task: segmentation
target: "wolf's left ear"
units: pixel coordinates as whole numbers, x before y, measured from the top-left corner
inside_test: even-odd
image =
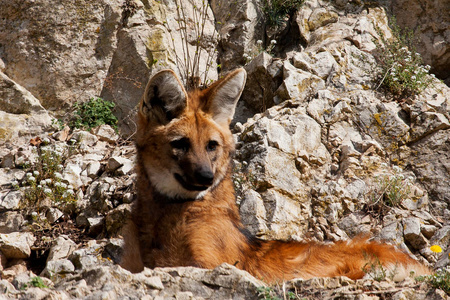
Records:
[[[187,94],[181,82],[172,70],[163,70],[154,75],[149,81],[147,85],[142,99],[140,105],[140,113],[148,118],[158,121],[161,124],[165,124],[169,122],[180,115],[186,107],[187,103]]]
[[[214,121],[221,125],[225,126],[229,125],[234,115],[237,102],[241,95],[245,85],[247,76],[246,72],[242,67],[229,74],[215,85],[212,86],[212,93],[209,102],[209,113],[211,113]]]

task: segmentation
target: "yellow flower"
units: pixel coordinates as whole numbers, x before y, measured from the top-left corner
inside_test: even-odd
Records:
[[[430,250],[433,252],[438,253],[442,252],[442,248],[438,245],[434,245],[430,247]]]

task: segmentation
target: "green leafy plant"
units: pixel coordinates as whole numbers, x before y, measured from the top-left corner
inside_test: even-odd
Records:
[[[104,124],[110,125],[117,130],[118,119],[114,116],[113,111],[115,104],[111,102],[98,97],[95,97],[86,102],[82,103],[76,103],[73,107],[75,110],[74,120],[71,123],[71,127],[80,128],[85,128],[90,129],[98,126]]]
[[[258,287],[257,290],[259,299],[270,300],[276,300],[291,299],[295,299],[297,298],[294,292],[289,291],[285,293],[284,297],[280,296],[280,293],[278,293],[271,287]]]
[[[362,271],[374,280],[379,282],[387,279],[388,277],[392,281],[399,272],[397,265],[391,266],[389,269],[384,267],[378,257],[374,255],[371,255],[367,253],[363,253],[365,261],[367,261],[363,267]]]
[[[34,287],[43,288],[48,288],[48,287],[43,281],[41,277],[37,276],[33,277],[32,277],[30,282],[29,284]]]
[[[439,270],[434,274],[426,276],[420,276],[416,278],[416,280],[422,282],[426,282],[436,288],[438,288],[442,290],[449,295],[450,295],[450,274],[449,270]]]
[[[270,26],[276,25],[280,25],[284,23],[288,15],[295,11],[299,9],[304,0],[262,0],[262,10],[265,15],[267,20],[267,24]]]
[[[43,281],[41,277],[37,276],[33,277],[31,277],[29,282],[25,284],[23,284],[20,288],[20,290],[25,290],[29,287],[31,286],[32,287],[45,288],[49,288]]]
[[[52,120],[51,124],[56,127],[57,127],[59,131],[60,130],[64,129],[64,127],[65,125],[63,120],[61,119],[52,119]]]
[[[258,287],[257,290],[259,299],[270,300],[282,300],[275,292],[272,288],[268,287]]]
[[[394,17],[390,19],[390,25],[392,32],[393,38],[388,40],[378,26],[376,29],[381,41],[374,39],[377,49],[374,54],[378,64],[381,68],[380,78],[380,82],[377,88],[382,85],[388,91],[395,96],[407,97],[419,94],[428,86],[433,82],[435,76],[429,74],[430,66],[422,66],[422,60],[421,55],[417,53],[413,44],[414,39],[413,32],[409,30],[401,30],[397,23]]]

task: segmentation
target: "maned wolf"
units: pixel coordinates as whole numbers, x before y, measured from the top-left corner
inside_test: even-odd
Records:
[[[139,107],[136,139],[137,155],[137,197],[127,229],[121,265],[132,272],[140,272],[145,267],[194,266],[205,268],[213,268],[225,262],[247,271],[257,277],[268,282],[297,278],[327,277],[343,275],[355,279],[361,278],[372,269],[381,267],[392,270],[397,277],[406,277],[413,269],[417,275],[429,273],[428,269],[392,246],[369,241],[363,238],[329,244],[274,241],[266,241],[253,237],[242,225],[236,204],[231,174],[231,160],[234,150],[234,142],[229,127],[238,100],[246,83],[246,71],[239,69],[213,84],[206,90],[187,93],[173,71],[166,69],[153,76],[147,86]]]

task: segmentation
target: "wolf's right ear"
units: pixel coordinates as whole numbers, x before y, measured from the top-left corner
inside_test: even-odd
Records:
[[[172,70],[164,70],[155,74],[149,81],[147,85],[142,99],[140,105],[140,113],[149,119],[157,120],[160,124],[166,124],[181,114],[186,107],[187,103],[187,94],[181,82]]]
[[[245,69],[241,68],[232,72],[222,79],[218,81],[210,87],[211,91],[211,96],[209,100],[209,107],[208,111],[212,114],[213,119],[219,124],[228,127],[234,115],[236,106],[245,86],[247,75]]]

